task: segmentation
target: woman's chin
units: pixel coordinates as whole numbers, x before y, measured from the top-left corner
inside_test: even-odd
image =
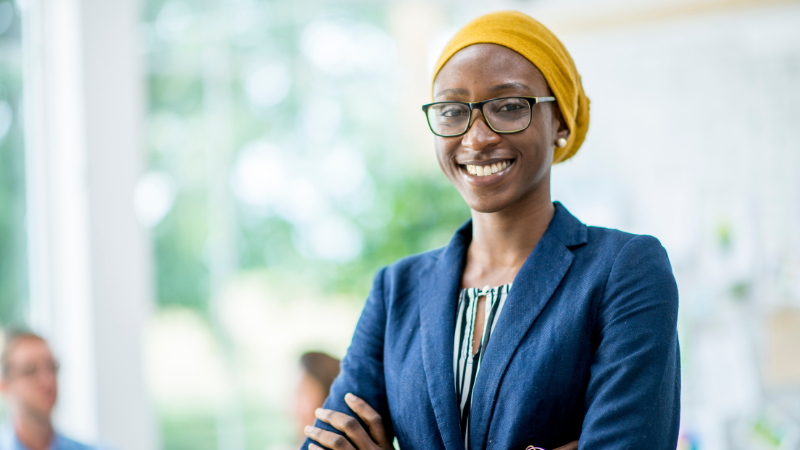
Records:
[[[534,186],[527,186],[514,189],[513,186],[509,186],[505,189],[498,189],[494,192],[488,193],[485,192],[481,195],[468,189],[461,192],[463,198],[472,211],[487,214],[503,212],[505,213],[522,212],[529,210],[542,200],[546,202],[550,202],[549,185],[545,183]]]
[[[484,198],[467,200],[467,203],[471,210],[480,213],[496,213],[505,210],[514,203],[502,198],[496,198],[499,196],[492,196],[492,198]]]

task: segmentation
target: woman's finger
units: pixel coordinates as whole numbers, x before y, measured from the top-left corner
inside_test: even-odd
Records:
[[[375,448],[375,444],[372,439],[363,428],[356,418],[340,412],[326,409],[318,408],[315,412],[315,416],[320,420],[331,425],[338,430],[344,432],[348,438],[352,441],[359,450],[371,450]]]
[[[331,432],[317,428],[313,426],[306,426],[304,430],[306,436],[333,450],[355,450],[350,443],[344,436]]]
[[[576,440],[564,446],[560,447],[554,450],[578,450],[578,445],[579,441]]]
[[[348,405],[364,422],[367,425],[369,433],[378,446],[384,449],[392,449],[392,443],[387,436],[384,425],[383,418],[366,402],[353,394],[349,393],[345,395],[345,400]]]

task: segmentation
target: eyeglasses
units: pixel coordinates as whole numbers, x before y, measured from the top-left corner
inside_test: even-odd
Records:
[[[20,369],[16,371],[16,375],[23,378],[30,379],[36,378],[40,374],[57,375],[60,369],[60,364],[56,361],[51,361],[53,362],[42,364],[33,364],[21,367]]]
[[[426,116],[430,129],[436,136],[449,137],[461,136],[467,132],[471,123],[471,118],[474,110],[480,110],[485,118],[485,122],[494,132],[504,134],[516,133],[525,130],[530,125],[532,106],[538,103],[556,101],[555,97],[505,97],[491,99],[481,102],[437,102],[423,105],[422,109]]]

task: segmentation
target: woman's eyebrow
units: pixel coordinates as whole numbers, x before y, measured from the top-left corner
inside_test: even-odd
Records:
[[[513,82],[508,82],[491,87],[488,91],[493,94],[498,92],[512,90],[523,90],[533,94],[533,90],[525,84]],[[435,98],[447,95],[466,96],[470,93],[468,89],[460,88],[451,88],[449,89],[445,89],[435,94]]]
[[[515,89],[519,89],[527,91],[529,93],[533,93],[532,89],[526,85],[520,83],[511,82],[505,83],[493,86],[489,90],[490,93],[496,93],[501,91],[505,91]]]
[[[464,95],[469,95],[469,91],[467,89],[461,88],[449,88],[451,89],[446,89],[436,93],[434,97],[440,97],[446,95],[457,95],[455,96],[461,95],[466,96]]]

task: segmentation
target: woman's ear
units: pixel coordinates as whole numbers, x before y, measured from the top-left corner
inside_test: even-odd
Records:
[[[563,116],[561,114],[561,110],[556,103],[551,103],[553,106],[553,130],[556,130],[553,134],[553,143],[558,147],[564,147],[569,139],[569,130]]]
[[[555,130],[554,141],[559,141],[557,140],[562,139],[568,140],[570,135],[570,131],[565,122],[562,115],[559,107],[553,102],[553,129]]]

